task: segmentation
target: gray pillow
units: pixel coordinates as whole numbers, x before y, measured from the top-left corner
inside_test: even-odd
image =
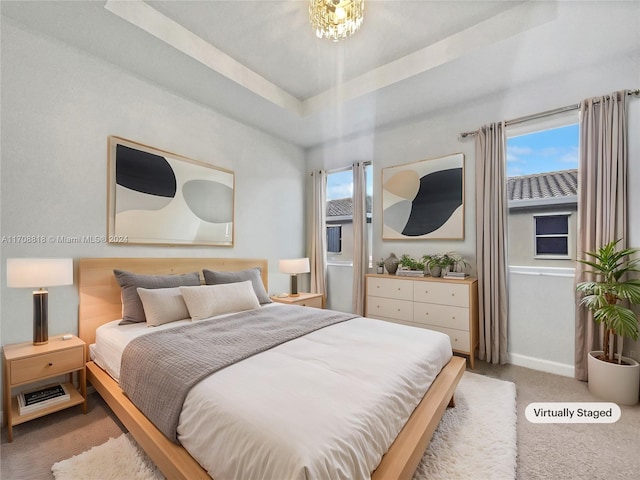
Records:
[[[261,267],[256,267],[254,268],[238,271],[213,271],[204,269],[203,273],[205,284],[210,285],[233,283],[236,283],[250,280],[256,295],[260,304],[272,303],[270,298],[265,289],[261,276]]]
[[[120,270],[114,270],[114,275],[122,290],[122,320],[118,325],[123,325],[135,323],[141,323],[146,321],[143,305],[137,290],[138,287],[150,289],[165,288],[184,286],[197,286],[201,284],[199,273],[195,272],[186,274],[166,275],[143,275]]]

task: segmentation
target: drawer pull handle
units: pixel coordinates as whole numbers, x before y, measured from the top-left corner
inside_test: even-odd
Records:
[[[452,293],[451,296],[455,296],[455,293]]]
[[[50,366],[53,366],[53,363],[51,362],[49,362],[48,365],[48,366],[52,367]]]

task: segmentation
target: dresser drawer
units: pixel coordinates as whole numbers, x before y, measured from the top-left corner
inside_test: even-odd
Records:
[[[413,316],[413,304],[411,301],[369,296],[367,298],[367,316],[375,318],[388,318],[398,320],[405,322],[412,322]]]
[[[469,309],[467,308],[445,305],[421,303],[416,302],[414,305],[414,313],[413,322],[423,325],[433,325],[465,331],[469,329]]]
[[[78,347],[64,350],[11,361],[11,384],[14,385],[33,381],[74,370],[75,369],[82,369],[84,366],[84,347]]]
[[[372,296],[389,298],[403,300],[413,300],[413,283],[414,282],[390,278],[388,279],[376,277],[369,277],[367,285],[367,296]]]
[[[469,288],[467,284],[463,284],[431,282],[413,282],[414,291],[413,296],[414,301],[418,302],[433,303],[444,305],[449,305],[463,307],[469,307]]]
[[[468,331],[464,331],[432,325],[425,325],[424,327],[432,330],[439,331],[446,334],[450,337],[451,344],[453,350],[457,350],[464,353],[468,353],[470,350],[470,336]]]

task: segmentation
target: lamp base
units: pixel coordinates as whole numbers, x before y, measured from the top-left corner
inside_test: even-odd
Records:
[[[43,345],[48,343],[48,292],[44,290],[33,291],[33,323],[34,327],[33,334],[33,345]]]
[[[297,275],[292,273],[291,278],[291,293],[288,295],[291,297],[295,297],[299,296],[299,294],[297,288]]]

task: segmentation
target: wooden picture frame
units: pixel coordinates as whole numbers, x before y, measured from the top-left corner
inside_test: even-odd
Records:
[[[433,239],[460,240],[464,238],[464,154],[457,153],[446,156],[382,169],[382,209],[383,229],[382,236],[384,240],[418,240]]]
[[[148,244],[234,246],[234,202],[235,172],[115,136],[108,136],[108,242],[116,244]]]

